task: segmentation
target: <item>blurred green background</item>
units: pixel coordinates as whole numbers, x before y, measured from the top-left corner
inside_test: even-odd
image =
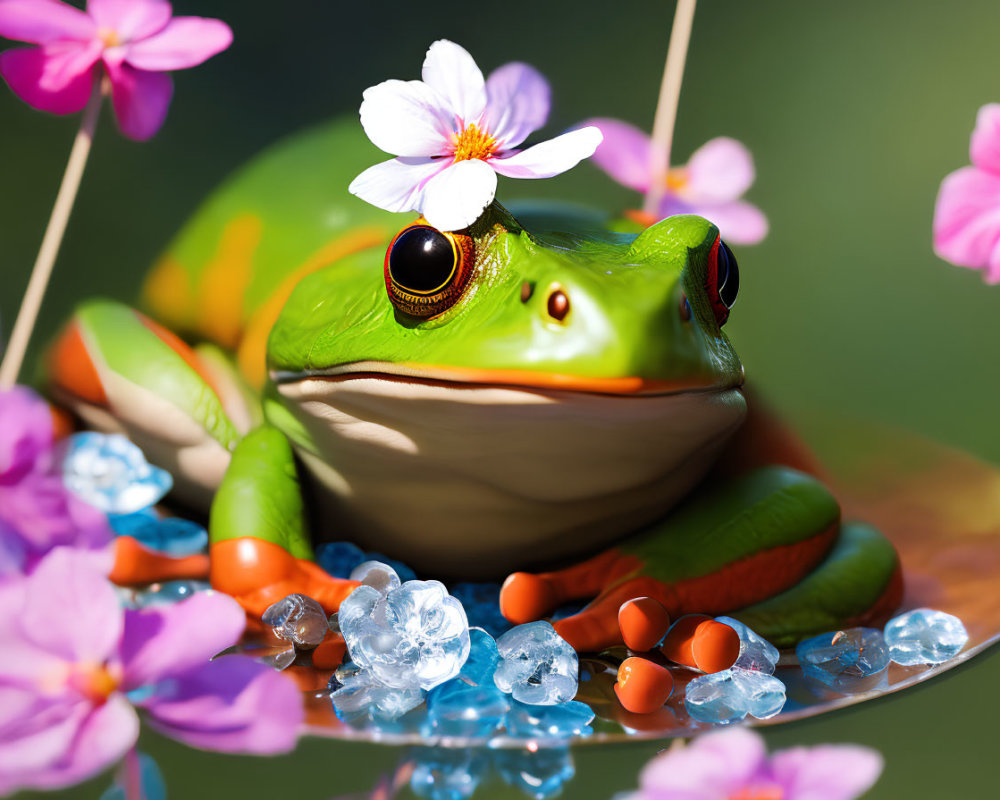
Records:
[[[699,5],[679,114],[674,161],[682,161],[707,138],[724,134],[743,140],[754,152],[759,178],[748,196],[768,213],[772,233],[761,246],[739,250],[743,292],[728,328],[749,374],[788,415],[828,410],[904,427],[1000,463],[995,411],[1000,390],[1000,289],[983,286],[977,273],[945,265],[931,251],[931,218],[937,187],[946,173],[967,163],[968,140],[979,105],[1000,100],[1000,9],[995,0],[896,3],[706,0]],[[176,98],[163,131],[148,144],[120,138],[106,113],[42,315],[36,348],[83,295],[133,298],[147,266],[210,189],[263,146],[309,123],[358,108],[362,89],[389,77],[416,78],[428,43],[444,36],[465,45],[486,71],[510,60],[528,60],[550,78],[555,95],[549,134],[589,116],[616,116],[650,127],[674,4],[626,0],[522,3],[255,2],[180,0],[175,11],[222,17],[234,27],[235,43],[229,51],[194,71],[178,74]],[[861,741],[884,751],[888,770],[870,798],[996,797],[995,725],[1000,661],[996,648],[972,663],[908,692],[822,718],[772,729],[766,734],[771,747],[828,741]],[[240,796],[324,798],[368,787],[401,756],[388,748],[306,740],[289,758],[256,760],[196,754],[154,737],[145,742],[162,763],[172,797]],[[0,152],[4,153],[0,214],[0,313],[8,334],[77,124],[31,111],[4,90],[0,95]],[[634,785],[639,765],[659,748],[655,744],[580,749],[567,798],[602,798]],[[638,201],[586,165],[553,181],[501,183],[500,201],[527,196],[580,199],[612,209]],[[492,783],[475,797],[519,796]],[[97,797],[100,781],[65,796]]]

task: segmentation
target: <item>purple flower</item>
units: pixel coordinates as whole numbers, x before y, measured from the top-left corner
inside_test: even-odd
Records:
[[[4,656],[0,661],[0,795],[21,788],[55,788],[80,781],[115,763],[135,743],[140,725],[134,707],[144,709],[151,727],[193,746],[228,751],[270,753],[291,749],[303,716],[300,692],[290,680],[262,664],[242,656],[211,657],[236,642],[245,625],[245,613],[235,601],[223,594],[205,593],[173,605],[137,610],[122,610],[112,585],[77,551],[61,547],[48,555],[31,576],[0,584],[0,635]]]
[[[595,127],[572,131],[524,150],[515,149],[528,135],[545,124],[550,107],[550,89],[543,76],[527,64],[509,63],[492,72],[486,81],[472,56],[460,45],[441,39],[430,46],[423,65],[421,81],[388,80],[366,90],[360,110],[361,122],[368,136],[377,147],[399,157],[376,165],[357,176],[348,190],[372,205],[394,212],[419,211],[429,224],[442,230],[457,230],[472,224],[496,195],[497,173],[514,178],[545,178],[560,174],[592,154],[602,138]]]
[[[112,553],[108,547],[114,537],[104,514],[76,497],[64,487],[59,465],[53,451],[53,419],[48,405],[29,389],[17,386],[0,394],[0,577],[27,572],[53,547],[67,545],[90,551],[98,562],[103,564],[106,572],[110,572]]]
[[[991,284],[1000,283],[1000,104],[987,104],[979,110],[970,145],[970,159],[973,166],[964,167],[948,175],[942,182],[937,199],[933,224],[933,239],[935,252],[942,258],[958,266],[984,270],[984,281]]]
[[[746,728],[734,728],[700,736],[686,747],[661,753],[646,766],[640,777],[641,790],[630,796],[632,800],[851,800],[860,796],[875,783],[883,767],[882,757],[871,749],[853,745],[822,745],[810,748],[802,747],[779,751],[768,759],[762,737]]]
[[[163,0],[88,0],[86,12],[56,0],[0,0],[0,36],[40,46],[10,50],[0,54],[0,72],[17,96],[35,108],[57,114],[70,114],[83,110],[91,94],[94,82],[105,72],[110,80],[115,114],[121,131],[130,138],[144,140],[155,134],[164,121],[173,91],[172,79],[166,72],[196,66],[229,46],[233,38],[230,28],[220,20],[195,17],[172,17],[171,5]]]
[[[707,142],[694,152],[686,165],[669,169],[659,218],[677,214],[695,214],[705,217],[719,228],[723,238],[734,244],[756,244],[766,236],[768,229],[767,219],[757,207],[740,199],[753,183],[755,174],[752,156],[745,146],[732,138],[718,137]],[[617,119],[597,118],[584,122],[600,129],[604,137],[593,158],[594,163],[621,184],[645,194],[651,186],[652,143],[649,136],[638,128]]]

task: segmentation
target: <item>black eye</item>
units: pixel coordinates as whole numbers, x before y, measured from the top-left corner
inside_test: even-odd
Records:
[[[411,316],[426,318],[438,315],[454,304],[464,289],[471,274],[472,240],[463,234],[445,233],[424,224],[411,225],[399,233],[390,244],[385,257],[385,282],[390,299],[399,310]]]
[[[717,322],[721,326],[727,321],[729,313],[737,298],[739,286],[739,271],[736,259],[730,248],[719,238],[709,257],[708,273],[706,283],[709,297]]]

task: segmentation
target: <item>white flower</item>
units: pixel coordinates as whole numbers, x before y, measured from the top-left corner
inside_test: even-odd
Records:
[[[549,87],[544,77],[529,65],[514,62],[496,69],[486,81],[471,55],[463,47],[444,39],[431,44],[424,62],[421,81],[388,80],[365,91],[360,111],[361,123],[372,142],[381,149],[398,157],[367,169],[350,184],[349,191],[373,205],[394,212],[419,211],[432,226],[447,231],[465,228],[474,222],[494,198],[498,173],[512,178],[545,178],[560,174],[593,154],[603,137],[597,127],[580,128],[521,151],[514,149],[546,122],[550,106]]]

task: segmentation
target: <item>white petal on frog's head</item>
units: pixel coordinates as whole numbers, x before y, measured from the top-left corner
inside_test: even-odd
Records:
[[[491,159],[490,164],[500,174],[514,178],[535,179],[552,177],[570,169],[582,160],[592,155],[600,144],[604,136],[597,127],[591,126],[581,129],[573,130],[509,156]]]
[[[470,159],[454,163],[427,183],[423,193],[421,211],[429,224],[443,231],[461,230],[471,225],[494,199],[497,183],[497,177],[489,162],[477,159]]]
[[[361,199],[379,208],[393,212],[418,211],[424,204],[424,193],[429,181],[447,168],[452,162],[442,159],[416,158],[405,158],[401,157],[377,164],[369,168],[356,177],[349,186],[349,191]]]
[[[484,77],[472,56],[461,46],[451,41],[442,39],[435,42],[428,49],[422,69],[423,82],[435,91],[444,100],[445,106],[462,122],[462,127],[477,122],[485,109],[487,100]]]
[[[446,154],[453,131],[452,113],[438,93],[424,82],[388,80],[364,91],[360,112],[361,123],[369,139],[379,148],[396,156],[421,157]]]

